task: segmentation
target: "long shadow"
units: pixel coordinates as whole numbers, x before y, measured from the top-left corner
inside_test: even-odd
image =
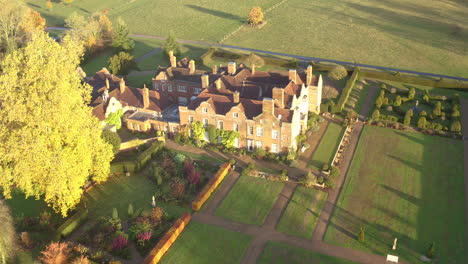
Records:
[[[402,163],[407,166],[412,168],[418,171],[424,172],[423,171],[424,167],[416,163],[410,161],[406,159],[403,159],[392,154],[387,154],[389,157],[394,159]]]
[[[222,18],[229,19],[237,21],[244,21],[245,19],[239,16],[229,13],[222,11],[211,9],[203,7],[190,4],[186,5],[184,5],[195,10],[208,14]]]
[[[386,190],[391,192],[402,198],[407,201],[419,206],[421,202],[421,200],[420,199],[415,197],[412,195],[405,193],[401,192],[401,191],[387,185],[379,184],[379,186]]]

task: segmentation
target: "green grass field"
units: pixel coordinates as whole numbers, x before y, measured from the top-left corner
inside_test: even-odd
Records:
[[[251,241],[251,237],[247,235],[194,221],[191,221],[177,240],[171,247],[161,260],[160,263],[165,264],[170,264],[189,263],[194,264],[217,263],[233,264],[240,263]]]
[[[275,202],[285,183],[280,182],[270,181],[262,178],[258,178],[247,176],[242,176],[237,181],[227,196],[216,210],[215,215],[239,222],[256,225],[262,225]]]
[[[421,263],[418,258],[425,253],[432,241],[436,243],[437,263],[466,263],[465,204],[463,170],[463,146],[462,141],[395,130],[366,126],[363,131],[344,185],[325,237],[327,243],[382,255],[390,253],[394,238],[398,238],[398,249],[392,253],[411,263]],[[360,227],[365,228],[365,240],[362,244],[356,240]]]
[[[103,216],[111,216],[113,208],[117,208],[119,215],[122,219],[126,219],[128,217],[127,213],[128,205],[131,202],[135,210],[143,210],[151,208],[151,200],[157,189],[156,184],[143,175],[133,175],[128,177],[110,177],[107,181],[92,188],[89,192],[85,193],[82,203],[86,203],[90,213],[90,218],[96,218]],[[157,205],[165,209],[169,216],[178,217],[183,213],[191,210],[188,208],[183,208],[173,204],[168,204],[157,200]]]
[[[300,264],[307,263],[340,264],[350,264],[355,263],[349,261],[336,258],[324,255],[303,249],[294,247],[289,245],[271,241],[267,243],[267,244],[262,254],[257,262],[259,264]]]
[[[326,131],[312,157],[312,159],[310,162],[310,166],[320,169],[326,163],[330,164],[337,149],[344,131],[344,128],[336,123],[330,122]]]
[[[315,189],[299,186],[296,190],[281,218],[276,228],[278,231],[297,236],[307,238],[311,238],[322,209],[327,197],[327,193]]]
[[[264,15],[267,23],[262,29],[244,27],[224,43],[245,47],[361,63],[468,77],[468,22],[465,18],[468,11],[468,3],[462,1],[400,0],[319,0],[315,1],[299,0],[257,0],[245,2],[215,0],[207,2],[203,0],[182,0],[178,1],[148,0],[105,0],[96,2],[92,0],[77,0],[68,5],[55,3],[51,11],[45,8],[46,0],[25,0],[29,5],[40,12],[47,20],[48,26],[63,25],[65,18],[74,12],[88,15],[94,12],[109,9],[108,15],[113,20],[120,16],[125,20],[133,33],[167,36],[171,30],[178,38],[217,42],[244,24],[249,10],[253,6],[261,6],[264,11],[277,4],[282,3]]]

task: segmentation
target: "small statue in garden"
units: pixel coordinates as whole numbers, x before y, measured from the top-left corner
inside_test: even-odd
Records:
[[[156,197],[152,196],[152,207],[155,207],[156,205],[155,198]]]

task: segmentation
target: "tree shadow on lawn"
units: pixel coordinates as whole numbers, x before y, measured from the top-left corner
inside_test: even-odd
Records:
[[[222,11],[206,8],[200,6],[189,4],[188,5],[184,5],[186,6],[193,9],[198,11],[204,13],[219,17],[224,19],[228,19],[237,21],[241,22],[245,22],[245,19],[239,16],[229,13]]]

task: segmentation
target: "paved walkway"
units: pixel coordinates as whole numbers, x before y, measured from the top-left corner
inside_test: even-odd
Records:
[[[468,81],[468,79],[459,77],[437,74],[422,72],[380,66],[350,62],[320,58],[307,56],[303,56],[284,53],[274,52],[257,49],[247,48],[237,46],[221,44],[217,43],[212,43],[200,41],[191,40],[177,39],[178,42],[186,44],[190,44],[201,45],[211,47],[217,47],[234,49],[257,53],[261,53],[266,54],[277,56],[288,57],[309,62],[309,61],[322,62],[341,64],[344,64],[357,67],[367,68],[379,70],[392,71],[396,72],[407,73],[432,77],[451,79],[463,81]],[[165,40],[167,37],[150,35],[140,34],[131,34],[132,37],[139,37],[144,38]],[[68,28],[58,27],[47,27],[46,30],[68,30]]]
[[[463,142],[464,146],[464,175],[465,181],[464,179],[465,189],[465,206],[466,222],[465,226],[467,227],[466,230],[466,241],[468,241],[468,100],[464,99],[460,99],[461,103],[462,123],[462,129],[464,138]],[[468,252],[468,244],[466,246],[466,250],[464,251]]]

